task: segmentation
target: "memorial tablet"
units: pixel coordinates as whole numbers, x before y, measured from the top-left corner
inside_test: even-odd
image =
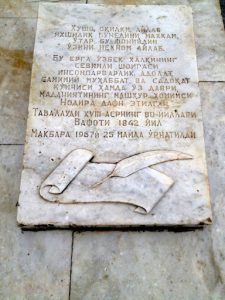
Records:
[[[211,223],[211,213],[205,154],[201,106],[198,84],[198,78],[191,9],[186,6],[125,6],[83,5],[68,3],[40,3],[30,93],[29,111],[18,214],[18,223],[23,227],[50,226],[60,227],[79,226],[111,227],[148,226],[196,226]]]

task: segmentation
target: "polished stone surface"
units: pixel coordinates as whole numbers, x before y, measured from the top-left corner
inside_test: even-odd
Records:
[[[203,107],[208,168],[212,198],[214,220],[213,225],[202,230],[186,232],[119,232],[113,231],[76,233],[74,237],[73,262],[71,293],[71,299],[82,300],[108,299],[109,300],[163,299],[206,300],[223,300],[225,293],[225,259],[224,255],[225,243],[225,235],[224,231],[225,219],[224,199],[225,191],[224,183],[225,173],[225,161],[224,156],[225,140],[224,136],[225,114],[225,83],[201,83],[200,88],[203,101]]]
[[[135,4],[140,5],[144,4],[149,5],[190,5],[193,10],[193,14],[195,38],[197,55],[199,78],[200,81],[225,81],[225,57],[224,53],[225,45],[225,36],[222,18],[221,15],[219,0],[144,0],[95,0],[88,0],[88,3],[109,4],[109,5],[116,4],[126,5],[127,4]]]
[[[4,84],[1,84],[1,95],[8,95],[15,102],[9,107],[7,103],[8,99],[3,96],[0,98],[5,100],[1,103],[1,107],[8,107],[6,116],[1,115],[0,120],[0,124],[2,129],[0,133],[0,143],[9,144],[23,144],[24,142],[28,100],[30,78],[31,62],[34,40],[36,29],[36,19],[28,19],[31,16],[36,18],[37,6],[35,9],[35,14],[30,14],[23,6],[21,1],[10,2],[9,0],[1,2],[2,13],[1,26],[0,38],[1,47],[13,55],[13,59],[7,60],[6,70],[10,69],[10,72],[4,72],[4,68],[1,68],[2,76],[4,76]],[[224,54],[225,42],[224,33],[218,0],[207,0],[189,1],[171,0],[169,4],[180,4],[191,5],[193,10],[195,39],[197,51],[197,55],[199,78],[200,81],[221,81],[225,80],[224,63],[225,59]],[[154,0],[146,2],[141,1],[135,2],[129,1],[127,4],[167,4],[166,0]],[[23,74],[22,79],[18,77],[18,72],[13,72],[14,60],[22,60],[22,65],[19,73]],[[126,4],[126,0],[125,1],[106,2],[109,4]],[[29,63],[29,70],[24,71],[24,61]],[[18,88],[18,82],[23,82],[23,89]],[[9,109],[10,111],[10,116],[14,116],[13,123],[9,117]],[[14,100],[15,92],[18,98],[18,102]],[[25,18],[13,18],[16,16],[21,16]],[[18,107],[16,103],[24,103]],[[17,52],[10,52],[14,48]],[[15,83],[14,87],[10,82]],[[207,30],[202,30],[202,28],[207,28]],[[5,61],[2,65],[6,65]],[[8,89],[11,85],[12,89]],[[213,42],[208,42],[212,40],[213,38]],[[26,51],[32,51],[27,53]]]
[[[28,299],[36,300],[45,299],[68,299],[69,293],[70,263],[72,234],[70,231],[23,232],[17,227],[16,218],[17,203],[19,195],[19,188],[20,174],[22,167],[22,160],[23,146],[10,145],[12,146],[0,146],[0,188],[1,192],[0,203],[0,293],[0,299],[11,299],[15,300]]]
[[[23,226],[31,227],[51,224],[57,227],[76,226],[128,226],[151,225],[199,225],[211,223],[211,212],[204,149],[204,142],[193,31],[191,9],[186,6],[151,6],[147,12],[145,6],[112,6],[60,4],[42,4],[40,8],[33,66],[24,163],[18,212],[18,222]],[[74,25],[74,19],[79,19],[80,26]],[[99,22],[98,15],[105,15]],[[73,84],[67,84],[72,78]],[[106,27],[105,20],[110,20]],[[84,99],[88,104],[83,105]]]
[[[70,299],[74,300],[101,299],[101,294],[107,299],[116,294],[113,300],[120,299],[120,292],[126,299],[125,290],[131,300],[136,299],[129,291],[133,291],[135,296],[139,293],[141,299],[151,299],[151,295],[156,296],[152,299],[164,300],[168,294],[173,296],[171,300],[175,299],[196,300],[202,299],[224,300],[225,288],[225,265],[224,252],[225,246],[224,223],[225,218],[224,203],[224,169],[224,118],[225,83],[200,83],[203,100],[204,121],[210,182],[214,212],[214,221],[212,227],[212,236],[209,227],[203,232],[176,233],[140,232],[130,237],[130,241],[125,237],[131,233],[124,232],[122,237],[117,233],[107,232],[104,238],[93,232],[80,235],[75,235],[74,244],[72,287]],[[7,168],[12,160],[11,172],[3,172],[1,178],[4,178],[5,186],[7,181],[10,189],[7,193],[12,200],[5,196],[5,207],[9,207],[8,202],[12,204],[10,210],[14,212],[10,220],[2,206],[1,210],[5,215],[1,233],[2,240],[0,250],[6,272],[0,273],[0,298],[7,299],[58,299],[57,294],[63,299],[68,299],[69,287],[60,286],[60,290],[55,288],[62,278],[62,271],[56,272],[58,260],[65,260],[67,256],[66,252],[60,250],[60,244],[65,241],[58,239],[62,242],[56,245],[59,234],[55,235],[55,231],[21,233],[17,231],[15,222],[16,214],[15,204],[18,197],[20,169],[22,158],[22,147],[17,146],[19,154],[15,160],[9,159],[5,160]],[[221,19],[219,9],[219,1],[209,0],[193,0],[193,4],[200,6],[197,11],[193,5],[195,28],[195,35],[199,32],[196,39],[198,57],[198,65],[201,59],[200,54],[206,57],[211,44],[207,42],[215,35],[218,47],[214,47],[213,64],[201,64],[200,80],[219,81],[223,80],[217,70],[223,70],[219,63],[224,55],[224,48],[221,48],[224,42],[224,33],[221,28]],[[6,136],[5,143],[24,143],[24,123],[20,123],[15,118],[12,125],[1,122],[1,133],[5,127]],[[24,45],[30,47],[30,40],[26,38],[27,34],[23,35],[23,25],[18,17],[16,26],[11,26],[10,34],[14,33]],[[197,21],[197,17],[203,19],[208,23],[207,30],[202,30]],[[18,11],[10,16],[21,15],[26,17],[24,7],[16,5]],[[128,268],[130,261],[126,258],[132,251],[134,245],[133,254],[129,255],[135,259],[131,262],[134,270],[138,270],[137,274]],[[6,33],[1,38],[1,47],[8,44],[8,37]],[[50,281],[50,275],[45,265],[51,260],[51,271],[54,276]],[[17,124],[20,140],[13,136],[15,128],[14,123]],[[16,100],[11,107],[15,115],[18,108]],[[20,244],[20,250],[11,255],[11,250]],[[11,147],[7,146],[5,151],[13,158]],[[32,258],[35,262],[30,269],[30,248],[32,252]],[[34,37],[36,28],[29,27]],[[48,256],[42,249],[51,249]],[[126,281],[127,275],[134,280],[134,282]],[[26,92],[28,96],[30,86],[26,85]],[[148,258],[156,259],[149,265]],[[141,253],[146,260],[134,254]],[[127,249],[125,253],[120,253],[122,248]],[[53,257],[56,262],[50,259],[52,254],[57,255]],[[140,247],[150,250],[145,253]],[[122,254],[119,259],[114,253]],[[69,272],[69,265],[63,269]],[[122,262],[123,269],[119,266],[118,262]],[[24,93],[19,88],[16,93]],[[39,269],[46,270],[41,275]],[[100,242],[106,246],[103,250]],[[155,279],[148,283],[148,278]],[[8,0],[0,3],[11,3]],[[21,263],[21,252],[24,259]],[[7,80],[7,72],[3,78]],[[3,193],[4,187],[1,191],[1,200]],[[20,116],[26,116],[23,111]],[[116,279],[119,274],[120,282]],[[30,79],[27,74],[27,83]],[[60,252],[57,257],[58,247]],[[22,3],[16,0],[16,4]],[[197,287],[196,282],[201,283]],[[56,283],[52,289],[52,283]],[[176,1],[170,0],[171,4]],[[16,193],[11,191],[15,189]]]

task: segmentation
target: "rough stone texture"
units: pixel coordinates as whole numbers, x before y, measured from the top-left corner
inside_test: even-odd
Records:
[[[96,300],[100,299],[115,300],[134,300],[138,299],[149,300],[179,299],[186,300],[207,300],[212,299],[223,300],[223,296],[224,290],[220,281],[220,273],[214,261],[209,230],[202,232],[173,233],[163,232],[104,232],[75,234],[74,243],[71,300]]]
[[[220,271],[221,279],[225,285],[225,257],[224,253],[225,245],[225,233],[224,229],[225,223],[225,208],[224,204],[225,196],[225,185],[224,181],[225,175],[225,130],[224,132],[225,124],[225,83],[201,83],[200,86],[201,92],[201,96],[203,100],[203,108],[206,144],[207,160],[209,178],[213,209],[214,212],[213,217],[212,236],[211,234],[215,260]]]
[[[10,17],[10,18],[17,17],[31,18],[35,18],[37,17],[38,7],[38,1],[18,0],[1,0],[0,5],[0,16],[1,18],[5,18]]]
[[[199,0],[201,1],[192,0],[191,5],[193,9],[194,25],[196,45],[196,48],[198,60],[199,80],[202,81],[225,81],[225,57],[224,53],[225,45],[225,35],[219,2],[218,0]]]
[[[212,226],[199,231],[177,233],[169,232],[100,232],[96,233],[91,232],[75,234],[74,243],[71,299],[76,300],[114,299],[121,300],[149,299],[156,300],[168,299],[197,300],[223,300],[225,293],[225,259],[224,255],[225,243],[225,236],[224,232],[225,220],[224,198],[225,192],[224,182],[225,174],[225,159],[224,155],[225,141],[224,132],[225,114],[225,83],[203,83],[200,85],[203,102],[204,120],[210,182],[214,213],[214,222]]]
[[[20,144],[24,142],[26,124],[27,108],[29,93],[31,69],[36,25],[36,20],[32,19],[6,18],[8,19],[0,19],[0,25],[1,29],[0,34],[0,62],[1,66],[0,71],[0,123],[1,127],[0,136],[0,144]]]
[[[137,4],[168,5],[189,5],[193,8],[194,27],[196,46],[198,64],[199,78],[200,81],[225,81],[225,58],[224,54],[225,44],[225,37],[222,18],[221,15],[219,0],[145,0],[106,0],[88,0],[88,3],[109,4],[119,4],[123,5],[128,4]]]
[[[45,0],[1,0],[0,5],[0,18],[4,18],[8,17],[12,18],[13,17],[32,18],[36,18],[38,14],[38,4],[41,2],[45,2]],[[85,3],[85,0],[75,0],[72,2],[77,3]],[[49,0],[46,2],[62,2],[62,0]],[[63,0],[63,2],[70,1],[72,0]]]
[[[68,231],[28,232],[21,232],[16,223],[16,205],[19,195],[19,185],[22,163],[22,158],[23,146],[0,146],[0,188],[1,192],[0,203],[0,293],[0,299],[19,300],[62,299],[68,299],[69,291],[70,265],[72,234]]]

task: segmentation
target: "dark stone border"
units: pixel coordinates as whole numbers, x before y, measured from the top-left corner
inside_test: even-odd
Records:
[[[224,28],[225,26],[225,0],[220,0],[221,9],[221,13],[223,18]]]

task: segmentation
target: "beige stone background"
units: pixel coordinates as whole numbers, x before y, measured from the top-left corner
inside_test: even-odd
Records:
[[[77,300],[216,300],[225,300],[225,37],[218,0],[129,0],[125,1],[109,0],[89,0],[88,3],[120,4],[188,4],[192,6],[193,11],[201,94],[204,119],[207,159],[214,217],[213,225],[200,230],[186,232],[124,231],[73,232],[69,230],[59,231],[22,232],[16,225],[16,207],[18,196],[26,122],[30,79],[38,6],[39,0],[0,0],[0,155],[0,300],[68,299]],[[86,1],[72,1],[80,4]]]

